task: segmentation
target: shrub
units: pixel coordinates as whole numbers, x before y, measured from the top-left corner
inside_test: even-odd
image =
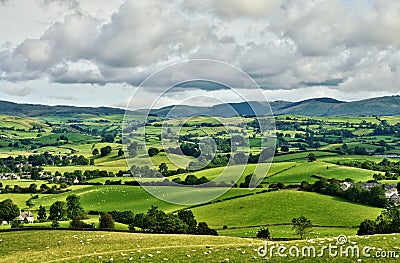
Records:
[[[258,230],[257,234],[257,238],[271,239],[271,237],[270,232],[268,228],[262,228]]]
[[[101,212],[100,214],[99,223],[99,228],[102,229],[113,229],[114,227],[114,221],[111,215],[108,213]]]

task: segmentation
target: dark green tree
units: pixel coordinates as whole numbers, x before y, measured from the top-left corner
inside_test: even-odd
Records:
[[[102,157],[106,156],[111,153],[112,149],[111,146],[104,146],[106,147],[102,147],[100,150],[100,154]]]
[[[56,201],[50,206],[49,213],[49,220],[57,221],[62,220],[66,217],[66,207],[65,202],[60,201]]]
[[[119,149],[118,152],[118,156],[123,156],[124,155],[124,151],[121,149]]]
[[[250,174],[246,176],[244,182],[242,183],[240,183],[240,188],[249,188],[249,187],[251,180],[251,179],[253,175],[251,174]]]
[[[145,228],[146,219],[146,215],[143,213],[139,213],[135,215],[134,219],[133,226],[141,228]]]
[[[73,219],[77,217],[82,218],[84,217],[84,211],[80,203],[80,197],[76,195],[72,194],[74,195],[70,195],[66,198],[67,214],[67,215],[69,219]]]
[[[257,238],[258,238],[269,239],[267,240],[271,239],[271,235],[269,229],[267,228],[262,228],[258,230],[257,234]]]
[[[302,215],[301,217],[295,218],[292,219],[292,230],[294,230],[296,234],[300,235],[300,239],[303,239],[310,231],[312,227],[312,223],[311,220],[308,219]]]
[[[189,233],[191,234],[196,232],[197,221],[196,221],[192,211],[190,210],[179,210],[178,212],[178,216],[180,220],[186,224],[188,228],[187,229],[187,233]]]
[[[70,221],[69,227],[74,229],[89,228],[95,228],[95,224],[93,223],[86,223],[77,217]]]
[[[11,199],[6,199],[1,202],[0,203],[0,219],[2,219],[9,222],[13,221],[15,218],[15,217],[19,216],[20,212],[20,210],[16,204],[15,205]]]
[[[33,183],[34,184],[30,184],[29,188],[29,192],[32,193],[37,193],[38,189],[37,190],[37,185]]]
[[[31,178],[32,180],[36,180],[40,179],[39,169],[37,167],[33,167],[30,172]]]
[[[99,224],[99,228],[102,229],[114,229],[114,221],[112,217],[109,213],[102,212],[100,213]]]
[[[39,208],[38,212],[38,216],[37,219],[40,220],[46,220],[47,216],[45,207],[44,207],[40,205]]]
[[[164,162],[160,164],[159,167],[159,171],[162,175],[167,176],[168,174],[168,165],[167,167],[166,162],[165,164]]]
[[[218,234],[216,230],[210,228],[206,222],[199,222],[197,227],[197,231],[196,234],[203,235],[213,235],[217,236]]]
[[[357,235],[374,235],[376,232],[376,224],[374,221],[367,219],[361,223],[357,232]]]
[[[316,161],[316,157],[315,154],[311,153],[308,155],[308,162],[312,162]]]
[[[159,151],[157,148],[151,147],[148,149],[148,155],[151,157],[156,155],[160,152]]]
[[[289,151],[289,147],[285,145],[281,147],[281,151],[284,152],[288,152]]]

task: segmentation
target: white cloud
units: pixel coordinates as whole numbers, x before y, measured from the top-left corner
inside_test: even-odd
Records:
[[[54,83],[87,83],[103,85],[110,83],[129,83],[134,86],[139,84],[146,76],[168,64],[182,60],[194,58],[205,58],[221,60],[232,64],[251,74],[263,89],[280,91],[306,88],[310,84],[315,85],[321,83],[320,88],[328,84],[336,97],[350,96],[363,90],[367,94],[374,91],[378,94],[389,94],[395,92],[400,83],[399,75],[400,59],[400,3],[394,0],[376,1],[352,1],[342,0],[318,1],[261,0],[257,1],[235,0],[152,1],[138,0],[93,2],[88,0],[76,1],[44,0],[25,3],[25,1],[2,1],[4,9],[0,11],[0,79],[12,82],[45,78]],[[282,97],[289,93],[281,92]]]

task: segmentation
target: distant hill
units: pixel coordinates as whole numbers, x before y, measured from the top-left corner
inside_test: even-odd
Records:
[[[347,116],[370,115],[379,115],[383,116],[400,115],[400,96],[387,96],[385,97],[373,98],[359,101],[345,102],[329,98],[317,98],[309,99],[297,102],[277,101],[270,102],[270,107],[275,115],[282,114],[294,114],[310,116]],[[250,115],[254,115],[255,112],[260,115],[266,114],[270,111],[265,104],[260,102],[243,102],[241,103],[233,103],[216,105],[211,107],[197,107],[180,105],[174,109],[170,116],[173,117],[179,117],[195,115],[207,115],[225,117],[232,116],[232,108],[236,110],[241,116]],[[170,106],[164,108],[152,110],[151,113],[158,116],[164,116],[174,107]]]
[[[0,101],[0,114],[10,115],[15,116],[22,116],[35,117],[52,115],[65,116],[70,116],[78,114],[88,114],[101,115],[120,114],[124,114],[125,111],[122,109],[106,107],[85,107],[63,106],[53,106],[34,104],[22,104],[5,101]]]
[[[309,99],[297,102],[279,101],[274,101],[269,103],[270,108],[263,102],[254,101],[250,102],[232,103],[215,105],[210,107],[204,107],[184,105],[170,106],[157,109],[153,109],[149,112],[155,116],[184,117],[203,115],[226,117],[234,116],[238,114],[242,116],[263,115],[270,113],[270,109],[275,115],[284,114],[294,114],[310,116],[343,116],[376,115],[386,116],[395,115],[400,115],[400,96],[385,96],[357,101],[345,102],[330,98],[317,98]],[[27,116],[34,117],[50,115],[67,116],[71,116],[77,114],[90,114],[99,115],[124,114],[124,109],[105,107],[85,107],[63,106],[53,106],[30,104],[21,104],[4,101],[0,101],[0,114],[19,116]],[[137,110],[136,114],[143,114],[145,110]]]

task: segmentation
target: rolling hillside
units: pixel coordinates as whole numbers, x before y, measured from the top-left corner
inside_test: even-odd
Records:
[[[229,117],[234,116],[233,112],[235,111],[242,116],[256,115],[265,115],[272,111],[275,115],[282,114],[297,114],[309,116],[347,116],[370,115],[380,115],[385,116],[400,115],[400,96],[388,96],[348,102],[340,101],[330,98],[313,98],[297,102],[279,101],[270,102],[270,108],[264,103],[255,101],[251,102],[232,103],[215,105],[210,107],[205,107],[182,105],[176,107],[170,106],[151,110],[150,114],[157,116],[182,117],[201,115],[207,115],[223,117]],[[55,113],[62,116],[69,116],[75,114],[92,114],[97,115],[102,114],[106,115],[111,114],[124,114],[125,110],[116,108],[102,107],[95,108],[91,107],[55,106],[28,104],[20,104],[4,101],[0,101],[0,113],[15,116],[29,116],[31,117],[44,116]],[[143,114],[147,112],[146,110],[136,110],[135,114]],[[168,115],[172,108],[175,109]]]

